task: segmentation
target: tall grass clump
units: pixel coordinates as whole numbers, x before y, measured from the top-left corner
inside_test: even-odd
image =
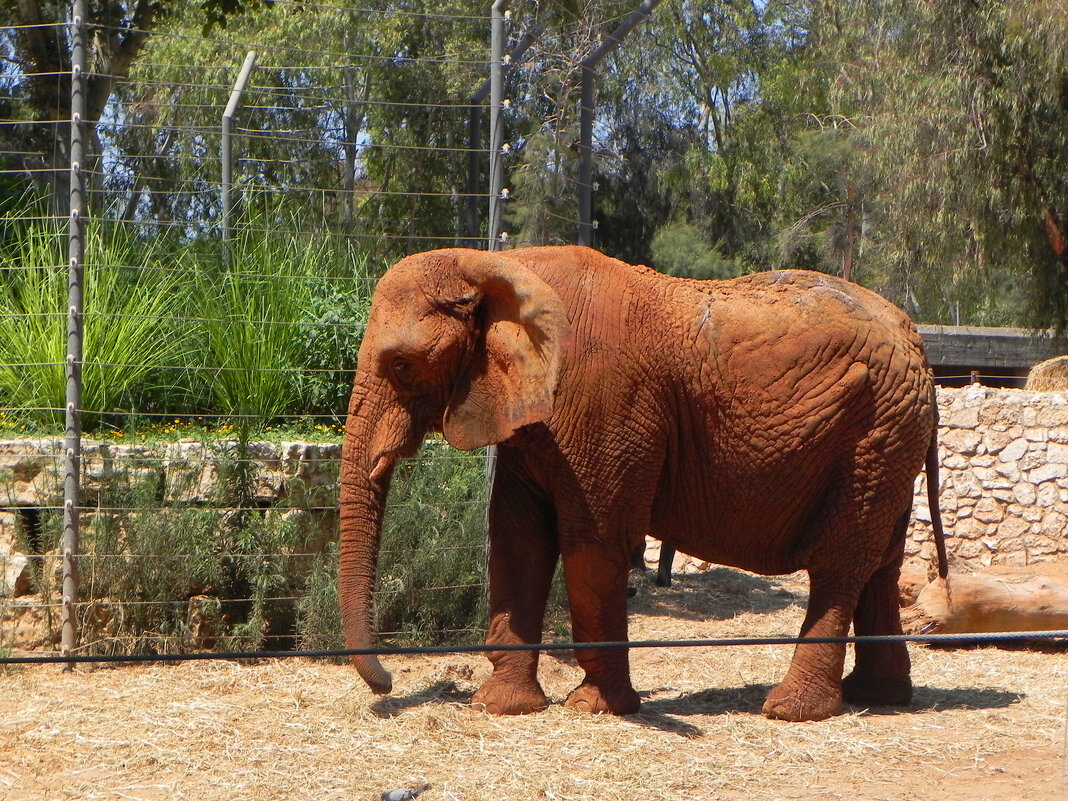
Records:
[[[89,226],[85,244],[82,407],[92,415],[165,405],[174,387],[166,369],[181,363],[188,345],[181,326],[175,323],[182,305],[180,273],[159,240],[144,240],[126,233],[121,227],[102,222]],[[65,360],[67,348],[67,235],[57,221],[20,221],[20,236],[7,239],[3,244],[0,289],[0,405],[19,410],[44,423],[59,425],[65,404]]]
[[[370,284],[365,275],[366,259],[358,254],[339,250],[329,237],[265,232],[262,227],[251,226],[235,240],[229,270],[201,253],[195,273],[192,307],[196,309],[197,330],[194,335],[199,359],[189,365],[203,391],[202,405],[207,412],[261,424],[287,416],[338,410],[339,398],[347,393],[369,304]]]

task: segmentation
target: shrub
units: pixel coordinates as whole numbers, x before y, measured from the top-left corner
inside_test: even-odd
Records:
[[[738,275],[736,266],[721,255],[715,246],[708,244],[695,226],[684,222],[673,222],[665,225],[657,231],[651,244],[652,265],[661,272],[678,277],[700,279],[717,279],[728,278]]]
[[[397,464],[381,538],[376,599],[377,630],[386,636],[399,636],[404,642],[433,643],[481,640],[486,626],[485,579],[485,454],[451,451],[441,440],[433,440],[415,457]],[[299,609],[298,630],[302,646],[318,650],[344,647],[337,601],[337,552],[332,548],[314,567]]]
[[[376,605],[378,630],[385,633],[394,632],[414,641],[454,641],[484,634],[486,623],[485,588],[485,508],[486,498],[485,461],[483,452],[463,453],[449,449],[443,440],[432,440],[416,458],[400,464],[394,474],[388,508],[383,526]]]
[[[356,276],[348,280],[319,280],[311,285],[311,300],[306,323],[298,330],[305,414],[332,416],[337,424],[344,420],[353,381],[357,356],[370,306],[370,281]]]
[[[82,532],[81,585],[86,611],[81,622],[83,646],[102,653],[152,653],[213,648],[224,651],[292,648],[295,632],[295,598],[303,591],[311,532],[286,507],[266,509],[255,495],[258,473],[253,444],[245,440],[211,442],[204,451],[209,464],[186,463],[179,472],[172,463],[167,487],[163,486],[163,459],[158,455],[140,458],[125,453],[121,466],[101,477],[96,511],[88,515]],[[212,497],[200,498],[195,490],[205,469],[217,473]]]

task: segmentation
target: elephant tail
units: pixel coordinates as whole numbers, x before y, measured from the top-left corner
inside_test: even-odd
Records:
[[[937,552],[938,574],[941,579],[946,579],[948,575],[948,559],[943,526],[939,504],[939,468],[938,445],[938,428],[937,423],[934,427],[926,459],[925,467],[927,487],[928,501],[931,516],[932,530]]]

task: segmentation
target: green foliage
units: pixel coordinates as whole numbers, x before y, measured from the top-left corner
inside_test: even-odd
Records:
[[[367,257],[332,238],[294,233],[268,236],[257,228],[235,239],[232,271],[219,267],[218,242],[172,249],[167,237],[139,237],[117,224],[99,223],[89,227],[85,274],[82,408],[88,411],[85,428],[141,414],[198,415],[242,419],[262,426],[287,415],[328,414],[342,420],[369,303],[371,285]],[[65,403],[67,273],[64,236],[57,225],[14,219],[22,234],[0,247],[0,382],[0,405],[37,424],[61,425]]]
[[[97,490],[99,509],[87,519],[82,532],[81,587],[86,610],[81,623],[82,645],[98,653],[148,653],[210,648],[224,651],[291,648],[296,634],[295,598],[302,594],[312,559],[308,554],[323,535],[306,512],[279,504],[264,510],[257,494],[258,468],[255,444],[241,438],[216,441],[184,458],[169,457],[167,486],[162,485],[163,467],[160,457],[125,454],[119,469],[103,476]],[[203,472],[214,470],[218,476],[211,497],[198,498]]]
[[[469,636],[483,636],[485,627],[485,461],[480,452],[464,453],[449,450],[442,440],[427,445],[418,457],[401,463],[395,471],[380,546],[378,589],[376,595],[377,626],[380,632],[396,632],[418,642],[436,638],[454,642]]]
[[[213,628],[220,625],[222,606],[218,599],[233,597],[227,590],[217,543],[218,513],[211,509],[182,506],[160,509],[156,487],[137,483],[129,484],[116,476],[101,498],[119,511],[99,512],[83,523],[81,545],[85,555],[80,558],[81,599],[86,605],[79,634],[82,645],[94,653],[173,653],[206,645],[195,641],[190,625],[190,609],[197,609],[199,615],[211,614]]]
[[[344,647],[338,609],[336,524],[333,482],[325,477],[327,498],[290,476],[285,498],[261,491],[263,454],[250,439],[211,440],[184,452],[129,449],[84,486],[88,510],[81,527],[79,630],[82,647],[90,653],[112,654],[180,652],[194,650],[241,651],[298,647],[318,650]],[[412,643],[475,641],[484,637],[486,622],[484,571],[485,459],[479,454],[460,454],[435,441],[416,457],[399,465],[383,533],[379,569],[378,624],[382,632]],[[47,600],[55,571],[62,515],[40,514],[33,533],[19,529],[22,551],[32,555],[33,588]],[[203,495],[205,477],[214,475],[211,493]]]
[[[817,3],[679,0],[661,5],[599,67],[594,145],[596,246],[631,262],[649,262],[659,230],[662,249],[686,223],[736,272],[796,266],[843,274],[883,293],[929,322],[1063,324],[1068,317],[1068,126],[1065,122],[1068,18],[1063,5],[1044,0],[1017,2],[838,0]],[[109,104],[94,134],[107,155],[89,153],[94,214],[177,231],[168,247],[201,242],[217,233],[219,168],[212,133],[250,41],[261,55],[241,113],[237,228],[297,226],[310,237],[338,231],[369,238],[366,249],[385,259],[457,240],[465,234],[468,99],[486,78],[488,6],[473,0],[414,0],[401,6],[374,0],[355,7],[223,2],[205,10],[194,0],[89,6],[100,31],[89,46],[117,71],[117,81],[94,69],[87,89],[92,123]],[[618,0],[517,5],[512,11],[509,46],[536,24],[543,28],[523,64],[509,73],[505,117],[508,229],[515,244],[571,243],[577,230],[579,65],[635,5]],[[2,35],[13,62],[0,94],[0,115],[17,123],[1,134],[8,179],[0,189],[0,203],[28,207],[17,195],[24,174],[39,176],[44,194],[61,188],[51,169],[67,136],[61,123],[24,124],[18,121],[64,119],[66,63],[65,28],[49,46],[32,46],[42,34],[29,18]],[[297,388],[314,409],[337,408],[339,400],[305,376]],[[295,391],[287,376],[276,374],[249,406],[273,415],[267,396]],[[7,1],[11,13],[62,19],[61,4]],[[224,376],[207,393],[220,408],[242,405]],[[207,37],[200,34],[212,8],[234,12]],[[271,306],[245,309],[251,320],[287,315],[274,301]],[[281,343],[239,341],[240,348],[279,353]],[[147,382],[149,396],[169,392],[156,376]],[[311,302],[348,311],[323,292]],[[274,195],[270,212],[261,212],[257,193]],[[65,215],[60,191],[51,209]]]
[[[370,307],[370,281],[357,277],[368,272],[357,261],[356,275],[352,279],[312,281],[310,285],[311,299],[305,315],[309,324],[300,327],[297,333],[301,355],[303,409],[306,413],[331,415],[339,425],[344,420],[354,375],[356,359]]]
[[[185,332],[172,324],[182,296],[180,274],[170,268],[158,240],[141,241],[118,226],[91,225],[85,245],[87,265],[84,269],[84,357],[83,408],[104,411],[151,407],[169,394],[163,367],[172,364],[190,346]],[[0,257],[5,263],[0,291],[0,405],[34,411],[36,416],[57,424],[62,421],[65,402],[65,359],[67,348],[67,298],[66,237],[55,223],[20,224],[22,235],[7,242]]]
[[[686,223],[672,223],[663,226],[658,230],[652,242],[652,260],[651,265],[660,271],[673,276],[698,279],[720,279],[736,276],[735,265],[727,261],[717,252],[716,248],[707,244],[696,227]]]
[[[801,266],[843,275],[879,291],[928,322],[1063,326],[1068,305],[1068,239],[1065,235],[1068,126],[1064,112],[1068,61],[1061,43],[1068,35],[1068,15],[1061,6],[1040,0],[1017,3],[866,2],[676,4],[663,6],[625,42],[600,85],[598,135],[600,247],[612,253],[641,253],[632,236],[651,224],[661,248],[679,237],[679,220],[691,225],[738,271]],[[640,203],[643,214],[624,213]]]
[[[1062,7],[1039,0],[1021,3],[911,2],[890,5],[874,1],[837,5],[834,15],[814,20],[813,36],[820,46],[811,63],[815,75],[823,74],[829,110],[852,122],[860,145],[853,161],[872,183],[868,200],[875,232],[864,251],[869,283],[899,303],[910,305],[924,321],[1064,325],[1068,283],[1068,254],[1061,245],[1068,171],[1068,126],[1064,125],[1064,87],[1068,72],[1064,47],[1049,45],[1068,35],[1068,17]]]
[[[200,310],[201,361],[195,365],[196,375],[206,384],[207,396],[205,405],[224,417],[255,418],[267,421],[302,410],[300,358],[303,354],[297,332],[305,312],[311,305],[311,292],[308,279],[315,276],[314,264],[289,242],[279,259],[271,265],[257,264],[248,257],[249,248],[240,248],[235,254],[235,269],[214,271],[197,270],[195,274],[195,305]],[[269,255],[261,249],[257,253],[260,257]]]
[[[263,226],[245,229],[232,245],[232,269],[221,269],[200,259],[192,270],[195,280],[191,305],[196,311],[193,339],[201,345],[189,370],[204,391],[201,407],[214,413],[265,424],[285,416],[327,412],[339,420],[344,413],[357,353],[369,307],[370,289],[366,257],[328,237],[309,237],[299,233],[267,235]]]
[[[306,579],[304,592],[298,601],[296,610],[297,616],[298,647],[302,650],[338,650],[346,647],[341,623],[338,587],[338,553],[336,544],[331,544],[326,551],[314,559]]]

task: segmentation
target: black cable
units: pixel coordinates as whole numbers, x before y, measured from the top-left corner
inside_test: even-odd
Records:
[[[583,643],[539,643],[485,644],[322,650],[223,652],[202,652],[182,654],[97,655],[0,656],[0,665],[20,665],[210,661],[241,661],[296,658],[316,659],[343,658],[354,656],[385,656],[484,653],[506,651],[526,651],[616,650],[623,649],[764,646],[810,644],[907,643],[938,645],[990,645],[1023,641],[1068,639],[1068,630],[1046,631],[896,635],[799,638],[783,636],[747,638],[719,638],[695,640],[645,640],[629,642],[616,641]]]

